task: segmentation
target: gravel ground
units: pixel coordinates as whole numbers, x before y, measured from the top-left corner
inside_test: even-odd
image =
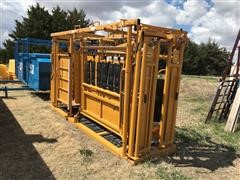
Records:
[[[183,179],[189,177],[193,179],[238,179],[240,176],[240,159],[227,150],[225,154],[217,153],[223,151],[212,144],[210,147],[206,146],[202,147],[179,145],[180,150],[173,156],[160,159],[157,162],[147,161],[136,166],[131,165],[129,162],[116,156],[109,152],[100,144],[83,133],[73,125],[69,123],[62,117],[55,112],[50,106],[50,102],[45,95],[36,95],[27,91],[9,92],[9,98],[0,98],[0,179],[165,179],[179,177]],[[182,87],[180,97],[178,117],[178,127],[184,126],[194,119],[199,117],[190,118],[189,115],[193,116],[191,111],[186,110],[191,103],[185,101],[186,96],[190,96],[186,89]],[[229,157],[228,164],[219,162],[227,160],[222,158],[222,156]],[[210,89],[214,88],[216,84],[210,85]],[[183,163],[182,158],[190,160]],[[188,82],[183,79],[184,87]],[[210,83],[202,80],[206,86]],[[205,89],[203,93],[210,93]],[[5,95],[0,91],[0,96]],[[212,157],[206,155],[212,153]],[[210,158],[214,159],[212,164]],[[209,103],[207,96],[206,103]],[[201,153],[205,151],[205,156]],[[166,176],[162,176],[166,172]]]

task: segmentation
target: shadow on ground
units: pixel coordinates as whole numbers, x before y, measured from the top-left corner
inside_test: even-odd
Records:
[[[237,158],[240,157],[239,154],[236,154],[236,150],[232,147],[217,143],[212,141],[210,137],[203,136],[199,133],[194,130],[192,130],[185,128],[177,128],[176,138],[177,152],[175,156],[170,157],[170,161],[176,166],[181,167],[193,167],[204,168],[209,170],[214,171],[220,168],[228,167],[233,165],[233,161]]]
[[[5,99],[18,99],[15,97],[11,97],[7,96],[9,97],[1,96],[0,97],[0,98]]]
[[[46,91],[47,92],[36,92],[34,91],[30,93],[34,96],[36,96],[45,101],[51,100],[50,99],[50,93]]]
[[[29,135],[24,133],[24,131],[19,124],[12,113],[10,111],[1,98],[0,99],[0,179],[44,179],[48,180],[49,179],[55,179],[54,175],[52,174],[50,170],[37,151],[33,145],[34,142],[43,143],[41,142],[48,143],[54,143],[58,141],[55,139],[51,139],[45,138],[41,135],[38,134],[34,135]]]

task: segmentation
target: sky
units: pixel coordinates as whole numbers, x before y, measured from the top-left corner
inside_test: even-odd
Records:
[[[0,47],[2,47],[2,43],[5,39],[9,38],[8,35],[15,27],[15,19],[22,21],[22,16],[26,16],[26,12],[29,6],[37,3],[49,10],[58,5],[63,9],[71,9],[75,7],[78,9],[83,9],[87,12],[87,17],[94,21],[99,21],[103,24],[127,18],[131,19],[134,18],[140,18],[141,22],[164,27],[177,28],[181,28],[184,30],[188,31],[188,35],[195,43],[207,42],[210,38],[218,42],[220,46],[225,47],[229,50],[231,49],[240,27],[240,0],[77,0],[16,0],[0,0]]]

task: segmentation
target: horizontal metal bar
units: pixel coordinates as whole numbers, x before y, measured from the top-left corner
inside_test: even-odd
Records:
[[[60,67],[59,68],[59,69],[64,71],[68,71],[68,68]]]
[[[107,29],[111,28],[116,30],[117,29],[124,27],[136,25],[139,25],[140,23],[139,19],[131,19],[129,20],[121,20],[120,22],[114,23],[103,25],[89,27],[83,28],[72,30],[65,31],[59,32],[51,33],[51,37],[57,36],[59,37],[69,35],[71,35],[75,33],[88,33],[98,31],[105,30],[103,29],[109,28]]]
[[[59,98],[58,97],[57,101],[67,105],[69,103],[63,99]]]
[[[109,98],[105,98],[101,96],[99,96],[97,95],[87,91],[83,91],[83,93],[96,99],[99,101],[103,101],[102,102],[110,104],[116,108],[120,108],[120,103],[118,102],[114,102],[110,100],[107,99]]]
[[[60,86],[58,90],[65,91],[63,92],[68,92],[68,90],[61,87]]]
[[[91,89],[99,92],[102,93],[112,96],[118,98],[120,98],[120,94],[117,93],[112,91],[101,88],[96,86],[85,83],[81,83],[84,84],[82,85],[88,88],[92,88]]]
[[[126,47],[111,46],[83,46],[83,49],[89,49],[104,50],[111,50],[122,51],[126,51]]]
[[[33,90],[31,88],[27,87],[16,88],[12,88],[4,87],[5,88],[0,88],[0,91],[13,91],[26,90]]]
[[[62,80],[66,82],[68,82],[68,79],[60,78],[60,80]]]
[[[23,81],[17,80],[0,80],[0,83],[21,83]]]

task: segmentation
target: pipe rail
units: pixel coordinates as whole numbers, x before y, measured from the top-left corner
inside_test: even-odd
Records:
[[[0,88],[0,92],[1,91],[5,92],[5,98],[8,98],[8,91],[15,91],[28,90],[33,90],[31,88],[27,87],[13,88],[9,88],[6,86],[2,88]]]

